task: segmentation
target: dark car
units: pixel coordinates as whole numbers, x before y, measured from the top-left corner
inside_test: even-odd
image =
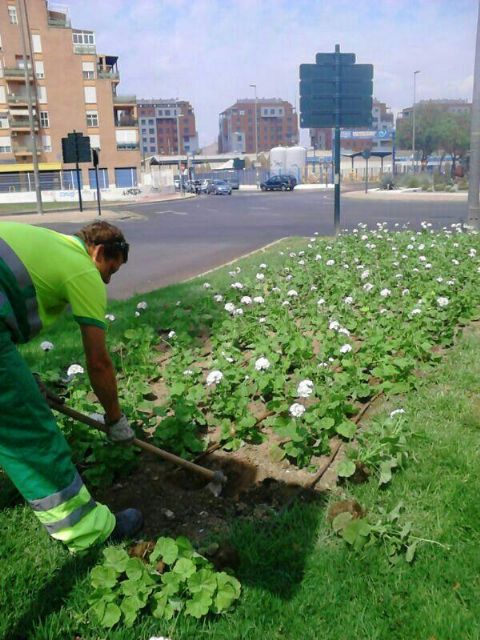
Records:
[[[217,179],[212,181],[212,182],[207,188],[207,193],[217,195],[232,195],[232,188],[226,181]]]
[[[239,181],[237,177],[230,177],[226,179],[226,182],[230,185],[233,190],[238,190],[239,188]]]
[[[262,191],[277,190],[285,191],[289,190],[293,190],[295,185],[292,181],[291,176],[286,176],[278,175],[270,178],[261,183],[260,187]]]
[[[292,189],[297,185],[297,180],[294,176],[290,175],[283,175],[283,174],[279,176],[279,177],[288,181],[289,181],[290,185]]]

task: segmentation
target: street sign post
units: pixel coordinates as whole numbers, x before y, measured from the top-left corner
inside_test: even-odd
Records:
[[[340,128],[372,127],[373,64],[356,64],[356,56],[352,53],[340,53],[340,46],[336,44],[334,53],[317,53],[315,64],[300,64],[300,128],[335,128],[334,149],[334,189],[334,224],[336,233],[340,232]]]
[[[96,181],[97,199],[98,212],[99,218],[101,215],[101,200],[99,183],[98,174],[99,155],[97,149],[92,149],[92,162],[94,166],[95,170]]]
[[[366,149],[361,152],[362,157],[364,158],[366,162],[365,183],[365,193],[368,193],[368,181],[369,159],[371,156],[371,151],[367,149]]]
[[[79,197],[79,205],[80,211],[83,211],[83,205],[81,192],[80,175],[79,162],[90,162],[91,160],[90,138],[75,130],[68,134],[67,137],[62,138],[62,146],[63,164],[75,163],[76,167],[77,184]]]

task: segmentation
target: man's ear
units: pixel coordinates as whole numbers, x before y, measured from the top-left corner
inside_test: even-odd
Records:
[[[93,260],[96,261],[102,260],[104,256],[104,250],[105,248],[103,244],[97,244],[99,245],[94,245],[93,250],[91,255]]]

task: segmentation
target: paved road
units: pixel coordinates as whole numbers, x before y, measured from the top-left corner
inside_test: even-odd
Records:
[[[333,192],[305,191],[280,193],[235,192],[233,196],[202,196],[182,201],[128,205],[128,209],[142,214],[146,219],[130,219],[119,223],[131,244],[131,257],[128,264],[109,286],[110,295],[115,298],[122,298],[186,279],[283,237],[295,235],[312,235],[316,230],[322,235],[333,235]],[[416,229],[422,220],[429,220],[436,228],[464,220],[467,214],[467,202],[400,202],[368,201],[342,198],[342,227],[351,228],[361,221],[373,226],[376,222],[387,221],[390,225],[409,222]],[[65,233],[72,233],[72,225],[57,224],[49,226]]]

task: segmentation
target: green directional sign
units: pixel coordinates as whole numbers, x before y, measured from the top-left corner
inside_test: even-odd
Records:
[[[357,95],[359,96],[345,96],[341,95],[340,99],[330,96],[309,95],[300,97],[300,109],[302,113],[312,111],[316,113],[334,113],[338,105],[341,113],[350,113],[371,112],[373,103],[371,96]]]
[[[336,67],[328,65],[310,64],[300,64],[300,80],[323,80],[336,81],[337,73]],[[343,65],[339,67],[338,73],[340,81],[372,81],[373,77],[373,65],[369,64],[356,64],[354,65]]]
[[[318,112],[300,113],[300,128],[332,128],[336,127],[345,128],[370,127],[372,126],[372,116],[371,112],[360,112],[356,114],[340,114],[338,123],[337,123],[335,114],[329,114]]]
[[[337,84],[335,80],[326,80],[311,79],[300,81],[300,96],[335,96]],[[339,93],[343,97],[348,96],[371,96],[373,92],[373,81],[341,81],[338,83]]]
[[[316,65],[336,65],[336,53],[316,53]],[[356,55],[353,53],[341,53],[337,56],[341,64],[355,64],[356,60]]]
[[[62,138],[62,147],[63,163],[90,162],[91,158],[90,138],[79,132],[73,132],[68,134],[66,138]]]

